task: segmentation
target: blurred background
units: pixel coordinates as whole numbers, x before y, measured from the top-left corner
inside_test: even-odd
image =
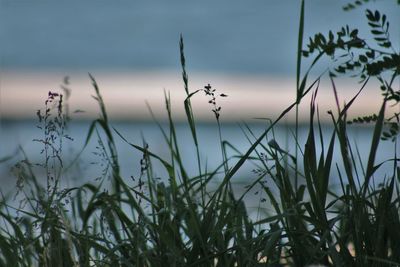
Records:
[[[250,145],[237,123],[246,122],[259,134],[265,127],[265,121],[253,118],[276,118],[295,98],[296,57],[300,7],[300,1],[287,0],[219,1],[205,0],[201,1],[155,0],[148,1],[124,0],[111,1],[101,0],[70,0],[66,1],[42,0],[0,0],[0,158],[14,154],[20,145],[33,161],[40,161],[40,144],[31,141],[43,134],[37,127],[36,110],[43,108],[49,90],[61,92],[60,86],[67,75],[71,94],[69,101],[72,120],[68,131],[74,141],[67,144],[75,151],[82,147],[90,121],[99,114],[96,102],[91,97],[94,93],[88,73],[96,78],[111,118],[119,130],[133,143],[141,144],[143,135],[152,150],[168,157],[168,151],[163,148],[162,136],[151,118],[146,102],[161,121],[166,118],[164,91],[170,94],[184,153],[194,152],[189,133],[184,123],[183,102],[185,95],[181,74],[179,50],[179,36],[183,34],[190,92],[200,89],[209,83],[219,92],[229,96],[217,100],[222,109],[223,137],[234,142],[239,149],[244,150]],[[396,1],[373,1],[353,11],[344,12],[341,7],[350,1],[329,1],[311,0],[305,3],[305,45],[309,36],[319,32],[337,31],[346,24],[359,30],[359,37],[371,38],[364,13],[366,8],[377,9],[386,15],[391,23],[392,41],[398,47],[400,35],[400,11]],[[204,160],[212,163],[220,161],[215,118],[207,97],[200,93],[193,98],[194,113],[198,121]],[[381,101],[380,92],[371,84],[351,111],[355,115],[376,112]],[[133,174],[139,165],[140,154],[121,143],[120,151],[126,175]],[[333,94],[329,82],[322,81],[317,100],[322,118],[333,106]],[[353,96],[361,86],[357,82],[344,79],[338,83],[339,97],[343,102]],[[290,126],[294,114],[290,114],[281,127],[282,146],[291,146]],[[10,180],[9,168],[16,162],[12,159],[0,165],[0,178]],[[95,143],[82,160],[86,169],[94,159]],[[370,137],[363,134],[363,129],[354,129],[356,138],[367,143]],[[324,60],[313,73],[314,77],[324,71],[330,60]],[[308,116],[306,99],[300,116],[303,121]],[[188,159],[188,165],[196,165]]]

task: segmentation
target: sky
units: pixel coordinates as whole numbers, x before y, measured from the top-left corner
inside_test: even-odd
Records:
[[[177,117],[182,116],[182,103],[185,97],[182,83],[179,56],[179,36],[183,35],[191,92],[200,89],[209,83],[219,91],[230,96],[222,100],[227,120],[245,120],[257,117],[274,117],[295,99],[296,53],[300,7],[300,1],[285,0],[221,1],[166,1],[156,0],[152,1],[120,0],[54,1],[0,0],[0,117],[9,119],[34,117],[35,111],[42,106],[49,90],[58,90],[65,75],[70,77],[72,93],[70,101],[73,108],[88,111],[77,118],[90,118],[96,115],[96,105],[90,96],[94,93],[87,72],[95,76],[105,97],[111,115],[116,118],[131,119],[149,119],[146,100],[160,116],[164,116],[164,92],[169,92],[177,109]],[[344,12],[341,7],[349,1],[314,1],[305,1],[305,36],[336,29],[347,24],[360,28],[360,36],[369,36],[364,13],[366,8],[378,9],[387,15],[391,24],[392,37],[399,48],[400,6],[394,1],[373,1],[351,12]],[[194,100],[200,117],[206,119],[212,117],[207,100],[204,96],[199,96]],[[329,83],[323,83],[327,89],[319,90],[320,103],[327,111],[332,99],[332,91]],[[361,113],[371,108],[370,102],[378,106],[379,92],[366,95],[357,112]],[[359,88],[358,82],[346,83],[342,85],[341,95],[344,100],[350,98]],[[328,58],[316,68],[315,76],[323,71],[330,62]]]

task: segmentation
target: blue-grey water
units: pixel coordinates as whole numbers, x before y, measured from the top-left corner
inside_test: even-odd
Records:
[[[44,163],[44,155],[40,153],[44,144],[32,140],[43,138],[43,131],[35,127],[36,121],[9,121],[3,123],[3,127],[0,133],[1,147],[0,158],[7,155],[12,155],[17,151],[19,146],[24,150],[29,161],[33,163]],[[136,122],[117,122],[112,125],[130,142],[137,145],[142,145],[145,141],[149,146],[149,150],[170,162],[170,152],[168,146],[163,138],[161,131],[155,123]],[[102,172],[105,167],[103,158],[97,155],[98,150],[98,138],[94,136],[79,159],[79,168],[69,173],[63,182],[70,185],[78,185],[88,182],[95,182],[97,177],[101,176]],[[218,167],[222,160],[221,152],[219,144],[218,129],[214,123],[199,123],[197,127],[200,149],[200,155],[203,169],[206,165],[208,170],[212,170]],[[68,166],[71,161],[75,158],[83,146],[87,135],[90,123],[82,121],[71,123],[68,129],[68,133],[74,140],[64,140],[62,153],[64,166]],[[138,177],[140,173],[140,161],[142,154],[121,139],[118,135],[114,133],[123,177],[129,180],[131,176]],[[180,150],[186,170],[193,176],[197,174],[197,165],[195,149],[189,128],[183,123],[178,123],[176,127]],[[222,124],[222,138],[228,141],[243,154],[251,145],[247,138],[254,139],[244,125],[234,124]],[[362,161],[365,165],[368,159],[373,128],[369,127],[349,127],[349,140],[353,147],[356,156],[356,146]],[[281,125],[275,129],[274,135],[270,134],[262,143],[267,146],[268,141],[273,139],[284,149],[294,154],[293,126]],[[10,172],[11,167],[20,160],[24,158],[20,151],[15,157],[8,161],[0,164],[0,182],[4,191],[14,190],[16,179]],[[246,185],[258,177],[251,171],[257,167],[250,163],[244,165],[235,177],[234,181],[239,184]],[[381,143],[376,156],[377,163],[394,157],[395,147],[394,142],[386,141]],[[338,174],[335,167],[336,162],[340,168],[342,164],[338,145],[335,150],[333,166],[331,176],[331,186],[339,186]],[[392,174],[393,162],[383,165],[376,174],[376,183],[380,182]],[[303,151],[308,132],[308,126],[301,126],[299,132],[299,144]],[[267,126],[259,123],[247,125],[257,138]],[[166,181],[167,177],[164,169],[155,161],[154,169],[157,176]],[[323,132],[326,148],[333,129],[329,127],[324,127]],[[44,176],[43,170],[36,168],[37,174]],[[238,159],[233,159],[228,163],[232,167]],[[234,150],[228,149],[229,155],[235,155]],[[397,157],[399,157],[400,148],[397,144]],[[168,126],[163,124],[163,128],[168,132]],[[316,150],[320,151],[321,147],[319,145]],[[259,152],[264,152],[260,147]]]

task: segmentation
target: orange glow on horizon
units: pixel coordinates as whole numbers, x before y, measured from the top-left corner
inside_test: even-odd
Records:
[[[170,94],[174,116],[178,121],[185,118],[183,103],[186,97],[180,73],[163,72],[109,73],[93,73],[104,99],[110,117],[116,119],[147,120],[152,118],[145,103],[148,102],[156,116],[161,119],[166,119],[164,92]],[[196,73],[189,76],[189,88],[191,92],[202,88],[209,83],[219,92],[229,96],[217,98],[217,105],[222,107],[221,114],[221,120],[238,122],[243,121],[251,122],[253,118],[277,118],[281,112],[295,100],[295,80],[281,77],[252,76],[238,75],[218,75],[207,73]],[[49,91],[63,92],[60,87],[64,75],[60,73],[31,73],[2,72],[0,83],[0,110],[1,118],[34,118],[37,109],[41,109]],[[70,74],[71,97],[69,101],[71,111],[82,110],[86,112],[73,115],[74,119],[91,119],[96,117],[98,113],[98,107],[95,100],[91,97],[94,93],[89,76],[85,73]],[[379,88],[369,85],[350,109],[350,115],[358,116],[368,114],[377,113],[382,100]],[[322,120],[328,119],[326,111],[331,110],[336,111],[333,90],[329,81],[322,81],[318,91],[317,102]],[[199,120],[214,120],[212,108],[203,92],[199,93],[191,98],[195,116]],[[343,82],[338,79],[336,86],[338,90],[340,105],[348,102],[362,86],[355,81],[351,83]],[[309,104],[311,93],[303,101],[300,110],[300,120],[308,120],[309,114]],[[294,120],[294,112],[290,113],[287,121]]]

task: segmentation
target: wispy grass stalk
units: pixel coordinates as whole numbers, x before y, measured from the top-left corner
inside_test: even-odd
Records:
[[[379,45],[388,49],[386,61],[374,57],[373,53],[381,54],[368,46],[357,36],[358,32],[345,27],[335,35],[330,31],[327,38],[320,34],[316,35],[304,49],[303,43],[305,4],[302,0],[300,14],[296,79],[296,99],[258,136],[246,125],[249,148],[243,152],[236,149],[232,142],[223,139],[220,107],[215,103],[219,94],[209,85],[190,93],[182,35],[179,44],[183,79],[186,98],[183,104],[193,141],[198,173],[191,175],[192,171],[187,169],[175,122],[169,94],[165,92],[165,110],[167,114],[168,131],[158,124],[170,156],[166,159],[156,154],[146,140],[128,140],[111,123],[98,85],[93,76],[89,75],[100,111],[99,118],[91,123],[84,145],[97,140],[111,171],[106,170],[100,180],[65,188],[59,182],[64,176],[61,138],[64,138],[65,119],[62,101],[56,93],[51,93],[47,104],[56,103],[56,117],[50,117],[49,105],[45,107],[44,124],[45,137],[40,142],[44,148],[44,177],[36,173],[36,165],[32,164],[22,150],[23,159],[14,169],[19,182],[18,192],[24,198],[20,205],[14,208],[3,193],[0,205],[0,266],[243,266],[307,266],[313,264],[322,264],[326,266],[400,266],[400,234],[399,193],[400,171],[397,147],[396,114],[388,114],[387,105],[400,102],[393,84],[399,73],[395,63],[398,55],[389,49],[388,33],[373,32]],[[335,49],[359,52],[357,64],[347,62],[342,66],[328,70],[338,113],[330,112],[332,129],[326,127],[328,141],[324,141],[325,131],[320,123],[317,93],[321,90],[319,81],[326,71],[310,83],[307,76],[323,55],[334,56]],[[216,118],[222,161],[212,169],[203,165],[200,155],[205,148],[199,143],[195,118],[190,99],[199,92],[205,92]],[[383,85],[383,98],[381,107],[374,116],[368,116],[349,120],[349,112],[371,78],[376,76]],[[366,73],[359,90],[349,102],[341,106],[335,80],[339,73],[362,66],[360,77]],[[121,141],[142,155],[139,176],[131,179],[122,176],[116,140]],[[350,145],[348,123],[368,122],[373,124],[367,162],[363,161],[357,146]],[[296,112],[294,140],[295,152],[279,146],[274,130],[293,108]],[[307,140],[303,143],[299,139],[299,105],[307,94],[311,94]],[[257,167],[254,172],[244,174],[249,186],[239,195],[232,189],[233,179],[247,162]],[[263,197],[258,204],[257,218],[251,216],[245,199],[257,186]],[[395,146],[393,157],[377,163],[380,144],[391,140]],[[386,31],[386,18],[378,12],[366,11],[369,24]],[[302,77],[302,56],[309,56],[316,51],[316,55]],[[161,180],[152,168],[154,164],[160,165],[165,176]],[[340,187],[336,190],[330,187],[334,175],[338,177]],[[390,164],[390,171],[382,175],[377,171]],[[216,186],[212,185],[222,173],[223,177]],[[107,188],[106,178],[111,178],[111,189]],[[390,77],[387,83],[382,77]]]

